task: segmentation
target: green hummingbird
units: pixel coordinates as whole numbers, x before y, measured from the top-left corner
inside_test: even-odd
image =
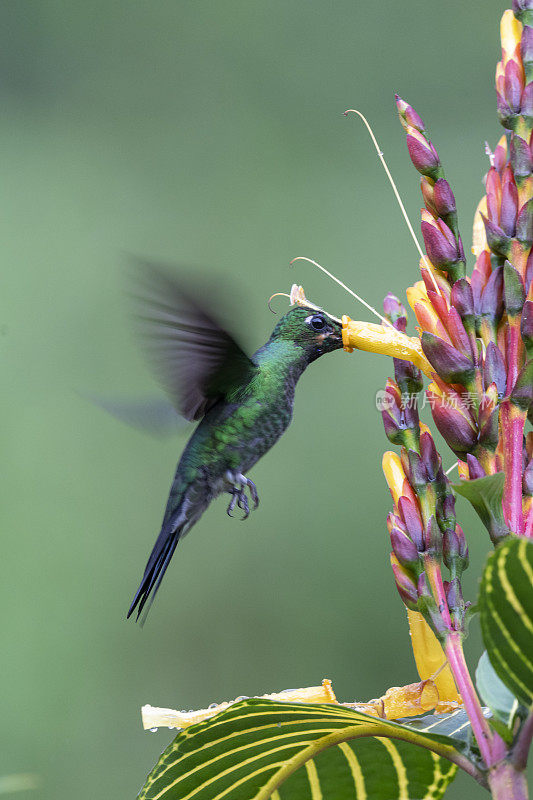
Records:
[[[248,517],[250,510],[247,492],[255,509],[259,501],[256,486],[247,476],[248,471],[279,439],[291,422],[296,383],[308,365],[323,355],[343,347],[341,322],[317,307],[293,306],[278,322],[266,343],[249,357],[199,298],[199,290],[186,291],[176,279],[157,268],[151,267],[142,272],[140,318],[145,327],[145,339],[155,372],[179,413],[187,419],[200,421],[189,440],[178,463],[165,511],[161,529],[145,568],[141,582],[127,614],[128,619],[137,608],[137,621],[148,601],[147,613],[179,541],[193,526],[216,497],[226,491],[231,496],[227,512],[231,517],[236,505]]]

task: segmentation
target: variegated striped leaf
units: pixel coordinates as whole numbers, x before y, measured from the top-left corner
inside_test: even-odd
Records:
[[[533,543],[525,539],[512,536],[505,540],[488,559],[481,582],[479,607],[483,637],[492,666],[502,681],[521,703],[529,707],[533,704]]]
[[[456,766],[441,756],[450,757],[468,749],[463,738],[469,734],[468,720],[463,710],[454,714],[425,717],[404,725],[374,718],[341,706],[283,703],[260,699],[251,699],[236,704],[214,717],[181,732],[163,754],[148,778],[139,796],[140,800],[310,800],[438,800],[456,773]]]

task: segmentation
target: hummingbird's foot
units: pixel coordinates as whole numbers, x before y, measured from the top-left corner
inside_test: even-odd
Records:
[[[257,490],[255,484],[249,479],[240,473],[235,473],[227,471],[226,478],[232,486],[231,490],[232,498],[228,506],[227,513],[231,517],[236,504],[244,513],[243,520],[247,519],[250,513],[250,509],[246,493],[246,489],[248,488],[253,505],[254,510],[258,507],[259,501]]]

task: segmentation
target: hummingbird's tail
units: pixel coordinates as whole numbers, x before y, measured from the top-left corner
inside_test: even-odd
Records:
[[[143,624],[179,541],[198,520],[206,506],[199,507],[191,503],[189,498],[185,497],[174,514],[165,517],[161,531],[156,541],[147,563],[142,580],[129,609],[127,619],[137,610],[136,620],[138,620],[144,609],[144,615],[141,624]]]

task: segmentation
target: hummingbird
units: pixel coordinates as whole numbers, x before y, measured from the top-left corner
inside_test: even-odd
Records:
[[[145,568],[141,582],[128,611],[127,619],[137,610],[137,621],[145,608],[147,614],[179,541],[198,521],[211,502],[223,492],[231,495],[227,511],[231,517],[236,507],[242,511],[244,520],[250,515],[250,502],[255,510],[259,502],[257,488],[247,474],[259,459],[277,442],[291,422],[296,384],[307,366],[325,354],[342,348],[342,326],[339,320],[311,304],[307,307],[295,305],[279,320],[266,343],[250,357],[209,309],[199,289],[185,289],[181,282],[158,267],[150,266],[141,272],[140,313],[149,357],[155,372],[176,409],[185,419],[199,422],[186,445],[176,468],[160,531]]]

